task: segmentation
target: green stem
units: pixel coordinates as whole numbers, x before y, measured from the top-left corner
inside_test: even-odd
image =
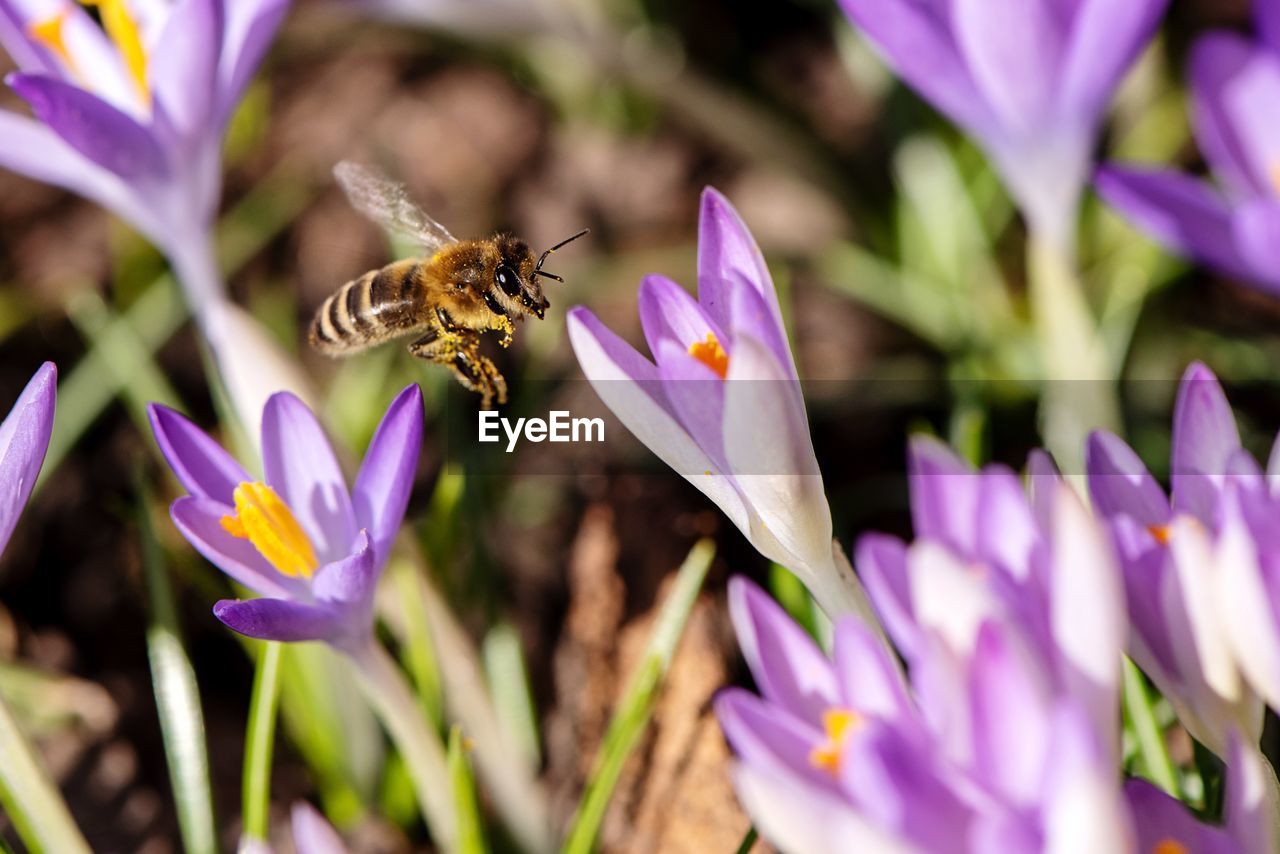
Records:
[[[458,836],[454,808],[455,800],[444,746],[439,735],[427,726],[424,715],[405,678],[385,649],[371,637],[364,644],[347,652],[354,666],[355,673],[372,706],[399,750],[413,780],[422,813],[439,848],[451,852],[458,850]]]
[[[1123,667],[1123,703],[1138,744],[1138,752],[1153,782],[1175,798],[1182,797],[1176,768],[1170,755],[1156,716],[1150,694],[1147,689],[1142,673],[1132,661],[1126,656]]]
[[[242,787],[243,833],[244,838],[266,842],[269,838],[270,782],[280,683],[280,668],[282,645],[276,642],[262,642],[259,647],[250,703],[243,768]]]
[[[1043,360],[1042,427],[1045,443],[1064,472],[1076,482],[1083,471],[1083,446],[1089,431],[1100,428],[1117,429],[1120,421],[1115,371],[1084,293],[1070,253],[1059,239],[1034,232],[1029,236],[1028,265],[1031,309]]]

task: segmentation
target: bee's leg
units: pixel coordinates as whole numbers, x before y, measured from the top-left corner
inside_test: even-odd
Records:
[[[425,359],[448,368],[465,388],[482,395],[482,408],[489,409],[495,397],[500,405],[505,403],[507,398],[505,381],[492,361],[478,353],[478,339],[448,331],[433,329],[421,338],[411,343],[408,348],[410,353],[416,357]]]

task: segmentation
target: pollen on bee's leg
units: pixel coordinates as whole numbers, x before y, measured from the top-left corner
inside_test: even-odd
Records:
[[[272,566],[284,575],[309,578],[320,565],[307,535],[288,506],[269,485],[259,482],[246,482],[237,486],[234,492],[235,514],[222,517],[221,526],[232,536],[249,541]]]
[[[723,380],[727,377],[729,361],[728,355],[713,332],[708,332],[705,340],[692,343],[688,349],[689,355],[709,368]]]

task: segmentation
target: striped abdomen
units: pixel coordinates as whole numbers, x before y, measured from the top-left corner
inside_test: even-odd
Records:
[[[312,345],[323,353],[336,356],[351,354],[422,329],[428,322],[427,314],[423,309],[423,292],[420,279],[422,263],[415,258],[391,264],[348,282],[321,305],[311,324],[309,338]]]

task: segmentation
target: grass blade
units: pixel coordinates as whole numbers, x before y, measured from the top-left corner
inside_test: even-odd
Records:
[[[454,799],[457,819],[458,851],[462,854],[484,854],[489,850],[484,834],[474,779],[467,756],[467,747],[460,728],[454,725],[450,733],[447,759]]]
[[[482,654],[490,692],[500,724],[525,753],[528,763],[533,767],[540,766],[541,760],[538,724],[527,670],[520,641],[514,627],[504,622],[492,628],[483,640]]]
[[[204,724],[195,674],[182,642],[171,588],[148,515],[148,493],[141,487],[138,521],[146,583],[151,607],[151,623],[147,632],[147,643],[153,684],[167,761],[184,848],[188,854],[216,854],[218,849],[210,783]]]
[[[258,645],[257,662],[250,703],[243,768],[242,789],[243,837],[266,842],[269,836],[270,782],[280,683],[281,644],[277,642],[263,642]]]
[[[1126,657],[1124,661],[1123,680],[1123,708],[1137,743],[1138,754],[1150,779],[1161,788],[1174,797],[1181,797],[1178,775],[1167,748],[1144,677],[1133,661]]]
[[[37,753],[22,733],[7,704],[0,699],[0,803],[29,850],[38,854],[45,851],[54,854],[88,854],[90,848],[72,818],[60,793],[45,771]]]
[[[658,691],[710,566],[715,550],[712,541],[704,540],[696,544],[678,571],[676,582],[659,615],[638,670],[612,718],[601,745],[599,754],[563,848],[564,854],[587,854],[592,850],[610,800],[626,761],[647,726]]]

